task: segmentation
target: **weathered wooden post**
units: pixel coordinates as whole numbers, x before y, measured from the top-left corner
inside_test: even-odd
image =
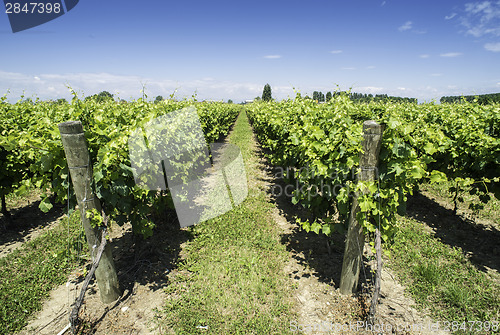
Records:
[[[98,228],[91,228],[90,220],[86,215],[86,210],[96,209],[101,213],[101,207],[98,198],[95,197],[91,186],[91,182],[93,177],[92,170],[87,143],[85,139],[82,123],[79,121],[71,121],[58,124],[68,165],[79,208],[80,208],[81,217],[90,251],[94,259],[100,244],[100,238]],[[96,270],[95,274],[100,293],[101,301],[107,304],[116,301],[121,295],[118,281],[110,246],[111,245],[107,244],[102,255],[99,265]]]
[[[359,211],[358,194],[355,194],[352,204],[346,241],[343,262],[340,285],[340,290],[341,294],[348,294],[355,293],[358,285],[360,269],[361,268],[364,244],[364,239],[363,228],[356,219],[356,215]],[[377,168],[382,136],[382,126],[374,121],[365,121],[363,124],[364,141],[363,142],[363,152],[360,156],[360,171],[357,175],[357,179],[361,181],[374,181],[377,177]],[[363,191],[368,192],[368,190]]]

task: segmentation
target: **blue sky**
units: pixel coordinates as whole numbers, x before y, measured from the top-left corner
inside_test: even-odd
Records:
[[[391,0],[311,1],[168,1],[80,0],[79,4],[67,14],[40,26],[13,34],[4,7],[0,15],[0,95],[9,92],[9,100],[15,102],[24,91],[26,96],[50,99],[69,96],[68,84],[81,95],[90,95],[105,90],[127,100],[140,97],[143,83],[151,100],[158,95],[166,97],[175,92],[177,98],[197,94],[198,99],[233,100],[237,102],[261,95],[264,84],[270,83],[275,98],[280,99],[295,95],[294,89],[309,95],[316,90],[324,92],[352,88],[354,92],[414,97],[424,100],[439,99],[442,95],[478,94],[500,92],[500,1]]]

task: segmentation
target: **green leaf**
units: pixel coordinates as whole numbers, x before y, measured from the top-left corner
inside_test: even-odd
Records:
[[[362,212],[367,212],[371,210],[372,208],[376,208],[375,204],[370,199],[366,198],[362,199],[360,199],[359,204],[359,206]]]
[[[331,226],[330,224],[326,224],[322,226],[322,233],[328,236],[330,235],[332,231]]]
[[[316,128],[312,133],[311,135],[317,139],[319,140],[323,138],[325,135],[324,131],[322,129],[318,128]]]
[[[424,150],[427,154],[432,155],[438,150],[434,147],[434,145],[428,142],[427,142],[424,147]]]
[[[320,234],[320,231],[322,228],[321,224],[317,223],[319,222],[314,221],[311,225],[311,231],[315,232],[316,234]]]
[[[442,172],[437,170],[433,170],[431,173],[430,180],[431,183],[442,183],[447,181],[447,179],[446,174],[445,174]]]
[[[419,179],[422,178],[425,172],[420,166],[414,166],[412,170],[410,172],[410,176],[415,179]]]
[[[16,194],[14,195],[20,196],[24,196],[28,191],[28,189],[26,185],[21,185],[14,193]]]
[[[94,178],[95,182],[98,182],[103,179],[103,174],[102,170],[96,170],[98,171],[94,171]]]
[[[53,154],[48,154],[41,157],[41,164],[42,172],[49,172],[52,167]]]
[[[43,212],[46,213],[51,210],[53,206],[50,201],[48,197],[46,197],[41,201],[39,205],[39,209]]]

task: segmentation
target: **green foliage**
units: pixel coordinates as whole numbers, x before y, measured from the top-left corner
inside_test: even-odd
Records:
[[[193,105],[197,110],[207,143],[211,143],[226,135],[242,107],[238,105],[230,105],[222,103],[166,100],[161,103],[151,103],[143,100],[122,104],[110,99],[103,100],[93,99],[80,100],[75,96],[71,103],[56,105],[42,102],[35,104],[20,102],[14,104],[0,103],[0,118],[7,121],[0,125],[0,168],[0,192],[6,195],[23,184],[36,186],[44,191],[50,190],[55,196],[56,203],[66,201],[69,185],[68,170],[58,128],[59,123],[71,120],[80,120],[83,124],[89,148],[90,157],[93,164],[94,190],[108,216],[117,223],[131,221],[135,232],[148,236],[152,233],[153,223],[150,218],[152,214],[157,213],[171,201],[169,192],[159,192],[140,189],[135,184],[128,151],[128,138],[136,128],[161,115]],[[52,207],[45,193],[39,208],[47,212]]]
[[[463,255],[463,251],[458,248],[449,246],[441,242],[426,231],[422,224],[408,219],[402,219],[397,233],[391,248],[392,259],[389,265],[394,268],[418,304],[431,310],[436,317],[443,321],[467,322],[471,320],[480,321],[496,321],[500,316],[500,285],[480,271]],[[482,332],[472,332],[470,333],[491,334],[487,331]],[[459,333],[463,334],[468,332],[464,331]]]
[[[353,194],[359,194],[359,220],[369,234],[379,226],[384,240],[390,240],[395,231],[395,214],[404,212],[406,195],[425,181],[438,182],[453,178],[459,187],[471,187],[484,195],[481,199],[488,202],[487,192],[493,191],[499,197],[498,184],[494,179],[500,170],[500,139],[491,130],[496,128],[500,110],[497,106],[481,106],[476,104],[446,105],[383,102],[355,103],[348,94],[336,94],[331,100],[319,105],[313,100],[298,98],[271,104],[254,104],[250,106],[248,114],[261,144],[269,151],[268,155],[272,164],[286,170],[285,181],[294,186],[292,202],[303,206],[315,214],[318,225],[306,223],[302,227],[318,232],[331,232],[335,230],[346,230]],[[362,150],[362,123],[366,120],[374,120],[385,125],[381,149],[377,183],[356,182],[355,176],[359,168],[359,156]],[[332,221],[332,217],[338,217],[337,222]]]
[[[85,98],[85,101],[93,100],[99,103],[105,102],[107,101],[114,100],[113,95],[107,91],[103,91],[98,94],[95,94],[91,96]]]
[[[440,98],[440,103],[459,103],[466,102],[482,104],[500,103],[500,93],[494,93],[492,94],[473,95],[465,96],[444,96]]]
[[[272,100],[272,97],[271,88],[269,84],[266,84],[264,87],[262,97],[262,101],[268,102]]]
[[[27,324],[29,316],[42,308],[42,300],[49,296],[51,290],[66,281],[69,271],[81,265],[84,260],[81,256],[81,252],[86,253],[86,244],[79,218],[78,212],[74,211],[70,220],[62,220],[59,225],[25,244],[19,249],[0,259],[0,318],[0,334],[9,334],[20,330]]]

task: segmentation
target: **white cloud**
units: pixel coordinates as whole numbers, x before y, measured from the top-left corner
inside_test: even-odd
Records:
[[[383,1],[381,4],[381,6],[384,6],[386,3],[386,1]]]
[[[278,59],[283,57],[280,55],[267,55],[263,57],[266,59]]]
[[[447,58],[457,57],[462,55],[462,53],[458,52],[450,52],[448,53],[444,53],[439,55],[442,57],[449,57]]]
[[[356,70],[356,67],[343,67],[340,69],[345,70]]]
[[[398,28],[399,31],[406,31],[412,29],[412,25],[413,25],[412,21],[408,21],[403,24],[403,25]]]
[[[398,27],[398,29],[400,32],[409,31],[416,34],[426,34],[427,32],[426,30],[416,29],[414,29],[412,21],[406,21],[402,26]]]
[[[176,91],[175,96],[179,98],[190,97],[196,93],[199,100],[207,99],[222,100],[232,99],[236,101],[241,101],[261,95],[265,83],[245,82],[223,81],[208,77],[186,81],[179,81],[172,79],[158,79],[129,75],[118,75],[107,73],[77,73],[55,74],[39,74],[35,76],[31,74],[8,72],[0,70],[0,96],[10,91],[7,98],[14,103],[25,91],[25,97],[38,97],[43,100],[62,98],[71,99],[71,95],[67,85],[71,86],[80,97],[88,96],[106,90],[121,99],[136,99],[142,96],[141,89],[144,82],[146,93],[151,100],[158,95],[167,97]],[[284,98],[295,95],[291,86],[285,86],[273,85],[272,89],[273,97]],[[39,77],[40,81],[34,78]]]
[[[422,54],[418,57],[425,59],[430,58],[430,55],[428,54]]]
[[[496,52],[500,52],[500,43],[488,43],[484,45],[484,48],[489,51]]]
[[[439,77],[443,75],[442,73],[432,73],[434,74],[430,74],[430,76],[435,77]]]
[[[465,3],[464,15],[460,19],[461,24],[467,29],[466,34],[478,37],[489,35],[496,36],[500,36],[500,1],[485,1],[481,2]]]
[[[457,13],[453,13],[447,16],[445,16],[445,20],[450,20],[457,16]]]
[[[343,52],[343,50],[333,50],[331,51],[330,52],[330,53],[335,54],[339,54]]]
[[[401,91],[406,91],[406,88],[404,87],[398,87],[397,89]]]
[[[364,87],[353,87],[353,91],[362,93],[371,94],[376,94],[385,93],[386,89],[387,88],[382,87],[366,86]]]
[[[375,69],[376,67],[372,65],[368,66],[367,65],[366,69]]]

